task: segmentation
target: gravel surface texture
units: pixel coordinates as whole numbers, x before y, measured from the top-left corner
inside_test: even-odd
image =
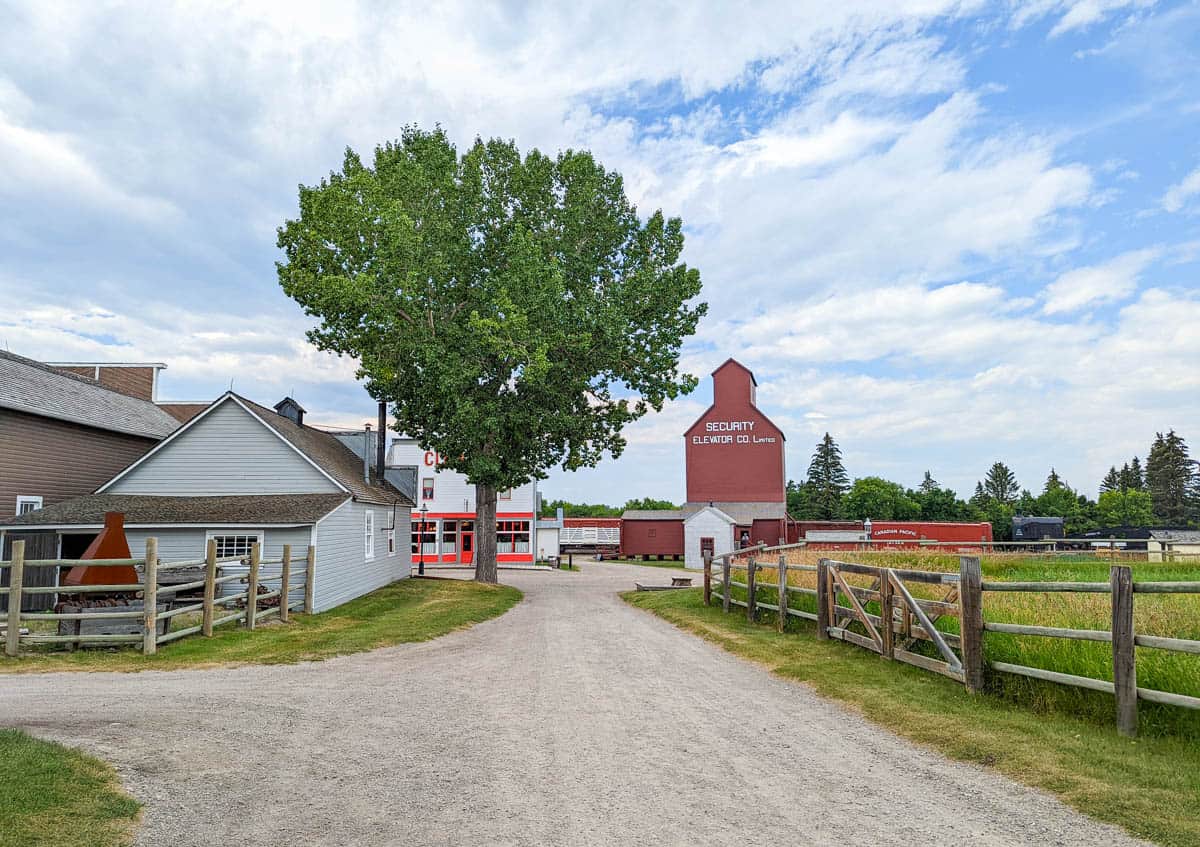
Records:
[[[883,731],[803,687],[777,678],[622,602],[616,594],[641,582],[666,584],[672,571],[586,562],[581,573],[502,572],[502,579],[526,592],[526,600],[500,618],[435,640],[305,665],[133,674],[55,674],[0,677],[0,722],[85,749],[115,764],[131,793],[146,804],[137,844],[146,845],[648,845],[916,844],[929,845],[1126,845],[1143,843],[1070,810],[1053,798],[976,767],[953,763]]]

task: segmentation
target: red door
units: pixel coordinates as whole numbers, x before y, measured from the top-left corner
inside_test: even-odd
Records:
[[[471,564],[473,561],[473,546],[474,534],[473,529],[474,525],[474,521],[462,521],[460,527],[460,560],[462,564]]]

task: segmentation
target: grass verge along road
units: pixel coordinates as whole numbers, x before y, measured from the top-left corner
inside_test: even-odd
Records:
[[[0,729],[0,847],[111,847],[128,844],[139,813],[140,805],[122,791],[116,773],[105,763],[59,744],[36,739],[14,729]]]
[[[1059,713],[1036,712],[996,697],[968,695],[960,684],[900,663],[890,662],[847,643],[816,641],[814,625],[796,621],[784,635],[765,625],[747,623],[744,613],[724,614],[718,605],[705,607],[699,590],[622,594],[624,599],[739,656],[763,665],[779,676],[806,683],[821,694],[846,703],[871,720],[904,737],[936,749],[953,759],[977,763],[1024,783],[1052,793],[1071,806],[1095,818],[1122,826],[1129,832],[1171,847],[1200,844],[1200,741],[1175,736],[1122,739],[1111,725],[1104,726]]]
[[[211,639],[196,635],[162,646],[155,655],[145,656],[133,649],[86,649],[73,652],[36,652],[14,658],[0,657],[0,672],[113,671],[164,670],[244,664],[282,664],[323,659],[402,643],[427,640],[500,615],[520,600],[521,592],[512,587],[446,579],[404,579],[316,616],[293,613],[290,623],[270,622],[251,632],[234,625],[218,628]]]

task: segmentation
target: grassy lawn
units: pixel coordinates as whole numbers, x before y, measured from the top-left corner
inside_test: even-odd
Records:
[[[647,610],[742,657],[761,664],[782,677],[804,682],[826,697],[842,701],[871,720],[903,736],[936,749],[951,758],[976,763],[1053,794],[1080,811],[1163,845],[1200,845],[1200,736],[1162,735],[1129,740],[1118,735],[1112,725],[1057,710],[1019,706],[998,696],[969,696],[960,684],[838,641],[816,641],[814,624],[793,620],[785,634],[776,633],[773,623],[748,624],[743,609],[725,616],[718,605],[704,607],[699,590],[622,594],[628,603]]]
[[[0,847],[110,847],[129,844],[139,813],[139,804],[122,791],[115,772],[103,762],[61,745],[36,739],[14,729],[0,729]]]
[[[127,671],[189,668],[245,664],[278,664],[317,660],[402,643],[427,640],[500,615],[516,604],[523,595],[513,587],[483,585],[472,581],[428,578],[402,580],[326,612],[310,616],[294,612],[288,625],[273,619],[251,633],[233,623],[217,629],[212,638],[192,636],[159,647],[157,654],[148,657],[133,649],[88,649],[75,652],[36,652],[13,658],[0,656],[0,673],[62,671]]]

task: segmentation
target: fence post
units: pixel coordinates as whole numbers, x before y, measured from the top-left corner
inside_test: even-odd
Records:
[[[782,633],[785,631],[787,621],[788,611],[787,576],[787,562],[786,555],[781,554],[779,558],[778,569],[778,631]]]
[[[158,562],[156,537],[148,537],[145,543],[145,557],[143,587],[143,602],[144,606],[143,625],[143,655],[152,655],[156,653],[157,643],[157,568]]]
[[[217,544],[215,539],[209,539],[206,550],[205,571],[205,579],[202,612],[202,636],[211,637],[213,633],[213,625],[215,604]]]
[[[756,573],[757,567],[755,558],[751,555],[748,559],[747,582],[747,620],[752,623],[756,621],[757,604],[756,599]]]
[[[315,557],[315,546],[310,545],[307,549],[306,568],[306,577],[304,593],[304,610],[305,614],[313,614],[314,608]]]
[[[722,561],[723,565],[722,577],[723,605],[723,612],[727,614],[730,610],[731,606],[730,592],[731,586],[731,566],[730,555],[726,554]]]
[[[704,571],[703,580],[703,599],[705,606],[711,606],[711,578],[712,554],[706,551],[702,557]]]
[[[1123,735],[1136,737],[1138,724],[1133,609],[1134,599],[1131,567],[1114,565],[1111,569],[1110,578],[1112,597],[1112,630],[1113,674],[1115,690],[1118,731]]]
[[[883,568],[880,572],[880,635],[882,640],[881,655],[886,659],[890,660],[894,659],[894,640],[893,623],[894,619],[893,606],[893,586],[891,580],[891,569]]]
[[[252,630],[256,628],[257,601],[259,574],[259,567],[261,555],[260,545],[256,541],[251,546],[246,605],[245,624],[247,629]]]
[[[829,576],[828,572],[829,566],[827,558],[820,558],[818,562],[817,579],[817,636],[819,640],[829,640],[828,629],[831,623],[830,618]]]
[[[10,582],[8,598],[6,643],[5,648],[6,655],[16,657],[19,652],[20,627],[25,546],[25,540],[14,540],[12,546],[12,559],[9,565],[10,573]]]
[[[291,545],[284,545],[283,549],[281,567],[280,599],[279,616],[281,622],[287,623],[289,619],[290,565],[291,549]]]
[[[972,556],[961,556],[960,561],[960,584],[959,588],[960,618],[960,649],[963,663],[964,683],[967,691],[973,694],[982,691],[984,672],[983,642],[984,628],[982,605],[982,591],[981,558]]]

